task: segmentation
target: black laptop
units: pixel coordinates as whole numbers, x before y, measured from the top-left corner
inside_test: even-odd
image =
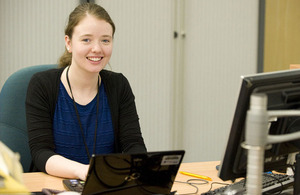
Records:
[[[167,195],[172,194],[171,189],[185,152],[182,150],[176,150],[172,151],[167,151],[153,152],[134,154],[118,154],[96,155],[92,156],[86,181],[82,184],[82,188],[75,191],[82,191],[82,195],[96,195],[107,194],[111,195],[122,194],[147,195],[148,194]],[[77,187],[81,185],[77,180],[64,180],[64,185],[68,188],[73,190],[76,188],[70,188],[70,186]]]

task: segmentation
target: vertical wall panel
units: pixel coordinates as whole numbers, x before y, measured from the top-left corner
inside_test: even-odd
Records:
[[[266,0],[265,28],[264,57],[264,72],[276,71],[281,70],[285,70],[289,69],[290,64],[300,64],[300,11],[300,0]]]
[[[185,57],[184,111],[184,144],[187,151],[186,161],[197,161],[220,160],[224,151],[224,148],[230,128],[240,85],[240,76],[243,75],[256,72],[258,28],[258,0],[248,0],[244,1],[236,0],[228,0],[224,1],[214,0],[191,0],[186,2],[186,42]]]
[[[74,0],[42,0],[28,0],[24,1],[16,0],[0,0],[0,51],[0,86],[1,88],[8,76],[22,67],[50,63],[56,63],[59,57],[64,50],[64,28],[69,14],[80,1]]]

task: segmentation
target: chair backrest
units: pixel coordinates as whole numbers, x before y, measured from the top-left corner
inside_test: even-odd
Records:
[[[23,167],[24,172],[28,172],[32,161],[28,143],[28,139],[26,121],[25,106],[25,102],[28,84],[31,78],[34,73],[50,69],[57,68],[57,65],[53,64],[49,65],[39,65],[22,68],[14,73],[8,78],[4,84],[0,93],[0,140],[9,147],[12,151],[20,153],[21,158],[20,160]]]

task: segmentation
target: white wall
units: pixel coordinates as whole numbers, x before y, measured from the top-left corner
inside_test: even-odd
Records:
[[[56,63],[58,58],[64,50],[64,27],[66,23],[69,12],[75,8],[79,1],[75,0],[66,0],[62,1],[58,0],[28,0],[24,1],[20,0],[0,0],[0,63],[0,85],[1,89],[7,77],[21,67],[50,63]]]
[[[130,0],[96,0],[109,12],[117,27],[114,43],[114,52],[110,63],[112,70],[123,73],[129,80],[135,94],[142,130],[149,151],[159,150],[180,149],[186,149],[185,162],[194,161],[220,160],[227,140],[240,84],[240,75],[256,72],[258,17],[258,0],[209,0],[154,0],[150,1]],[[25,0],[0,0],[0,88],[11,73],[22,67],[38,64],[56,63],[58,58],[64,49],[63,31],[69,12],[74,9],[78,1],[72,0]],[[173,38],[174,30],[186,35]]]

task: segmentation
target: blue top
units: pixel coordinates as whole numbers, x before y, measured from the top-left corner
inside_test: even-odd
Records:
[[[55,148],[55,152],[67,158],[87,165],[89,162],[82,135],[74,107],[72,98],[68,94],[63,84],[60,82],[58,98],[55,110],[53,122],[53,132]],[[110,109],[103,83],[99,86],[99,100],[98,123],[97,133],[95,154],[99,154],[114,153],[114,134]],[[86,141],[90,155],[93,155],[94,136],[96,120],[97,96],[88,104],[83,106],[76,103],[80,118]]]

